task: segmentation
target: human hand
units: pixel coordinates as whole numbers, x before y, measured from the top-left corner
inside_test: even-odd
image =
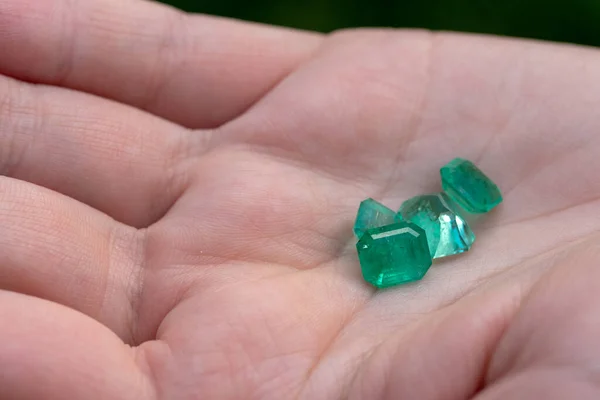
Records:
[[[0,399],[313,399],[598,399],[597,368],[600,307],[596,299],[600,281],[598,235],[600,224],[600,147],[600,52],[590,49],[513,40],[421,32],[361,30],[323,36],[184,14],[149,2],[115,0],[0,0],[0,281]],[[506,201],[491,214],[473,224],[478,239],[470,253],[435,263],[422,282],[377,292],[362,281],[351,228],[359,202],[369,196],[395,207],[411,196],[439,190],[438,168],[457,155],[476,161],[503,189]]]

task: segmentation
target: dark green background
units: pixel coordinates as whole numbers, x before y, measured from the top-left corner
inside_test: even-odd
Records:
[[[487,33],[570,42],[600,46],[600,0],[550,0],[546,1],[536,0],[410,0],[306,0],[302,1],[280,0],[162,0],[184,10],[231,17],[266,23],[327,32],[340,28],[362,26],[413,27]]]

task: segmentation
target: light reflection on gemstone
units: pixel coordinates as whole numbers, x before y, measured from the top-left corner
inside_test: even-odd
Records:
[[[450,199],[443,193],[437,194],[433,194],[417,196],[406,201],[401,205],[399,213],[404,220],[409,221],[419,226],[425,231],[430,251],[433,258],[439,258],[459,254],[469,250],[474,242],[476,237],[464,219],[453,210],[450,205]]]

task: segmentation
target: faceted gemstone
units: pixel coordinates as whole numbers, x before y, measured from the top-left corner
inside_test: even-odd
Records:
[[[430,254],[425,233],[421,228],[410,222],[399,222],[392,224],[367,230],[356,245],[364,279],[376,287],[383,288],[418,280],[422,278],[432,264],[432,258]]]
[[[462,158],[457,158],[441,168],[441,177],[443,190],[457,203],[463,208],[469,212],[474,213],[484,213],[488,212],[502,202],[502,196],[500,191],[496,184],[471,162]]]
[[[399,209],[399,213],[405,221],[409,221],[419,226],[425,231],[431,255],[434,259],[457,254],[462,253],[470,249],[475,240],[475,236],[471,229],[463,218],[453,211],[451,207],[451,202],[447,195],[443,193],[424,195],[415,197],[404,202]]]
[[[395,222],[396,213],[387,207],[371,198],[369,198],[361,202],[354,225],[354,232],[357,238],[361,238],[362,236],[368,229],[380,227]]]

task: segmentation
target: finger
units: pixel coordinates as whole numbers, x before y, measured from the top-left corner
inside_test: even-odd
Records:
[[[16,400],[55,400],[68,398],[76,400],[82,399],[91,400],[99,399],[130,400],[153,399],[152,383],[134,357],[134,352],[105,327],[90,318],[57,304],[21,294],[0,290],[0,394],[0,398]]]
[[[43,188],[24,182],[1,176],[0,181],[0,289],[24,293],[56,302],[78,310],[96,319],[107,326],[128,342],[134,342],[134,322],[136,318],[136,300],[140,293],[142,276],[141,265],[143,237],[136,230],[116,222],[104,215],[74,200]]]
[[[102,0],[47,0],[0,0],[0,47],[3,55],[0,59],[0,73],[31,81],[75,88],[140,107],[186,126],[197,128],[214,127],[236,116],[247,108],[314,51],[320,40],[317,35],[263,27],[201,16],[190,16],[158,4],[138,1]]]
[[[136,226],[147,226],[159,218],[171,205],[185,185],[185,170],[180,162],[186,152],[191,151],[190,136],[181,128],[139,111],[96,97],[59,88],[31,85],[0,76],[0,173],[52,189],[88,204],[125,223]]]

